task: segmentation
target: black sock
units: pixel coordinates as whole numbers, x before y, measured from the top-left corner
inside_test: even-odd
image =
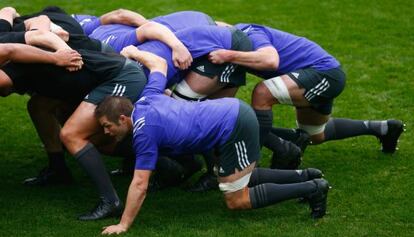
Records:
[[[289,141],[283,139],[279,137],[272,133],[268,133],[266,140],[264,142],[264,146],[277,154],[284,154],[289,151],[291,145],[292,146],[296,146],[296,145]]]
[[[352,137],[363,135],[373,135],[377,136],[386,134],[388,129],[387,121],[371,121],[355,120],[339,118],[333,118],[328,121],[324,133],[325,137],[325,141],[342,139]]]
[[[100,196],[106,200],[113,203],[119,202],[119,198],[113,186],[105,167],[100,154],[93,144],[89,143],[77,153],[76,152],[75,157],[79,163],[84,169],[92,180],[98,189]]]
[[[259,124],[259,130],[260,128],[259,135],[260,144],[262,147],[264,143],[267,138],[268,134],[269,134],[272,127],[273,117],[273,115],[272,110],[254,110],[256,114]]]
[[[274,134],[279,137],[285,140],[290,141],[295,141],[298,139],[298,135],[299,135],[296,131],[296,129],[279,128],[273,127],[272,126],[271,133],[272,134]]]
[[[180,184],[183,179],[184,175],[184,170],[181,164],[180,164],[176,161],[165,156],[159,156],[157,161],[156,166],[155,178],[159,180],[161,185],[166,186],[174,186]]]
[[[261,184],[267,183],[282,184],[297,183],[301,182],[308,181],[309,179],[307,172],[303,172],[303,170],[284,170],[264,168],[255,168],[253,171],[248,184],[248,187],[252,187]]]
[[[58,152],[49,152],[47,153],[49,161],[49,168],[53,169],[54,170],[60,170],[67,169],[66,165],[65,160],[64,152],[62,151]]]
[[[312,181],[308,181],[304,182],[291,184],[280,184],[266,183],[255,186],[249,189],[250,201],[253,209],[267,206],[286,200],[302,197],[306,196],[316,191],[316,184]]]
[[[202,169],[202,162],[196,158],[193,154],[185,154],[175,157],[171,157],[171,158],[179,163],[183,168],[184,176],[183,178],[184,180],[192,176],[192,175]]]
[[[207,170],[207,174],[213,175],[215,176],[214,170],[215,160],[215,156],[213,150],[209,150],[211,151],[205,152],[202,154],[205,161],[206,166]]]

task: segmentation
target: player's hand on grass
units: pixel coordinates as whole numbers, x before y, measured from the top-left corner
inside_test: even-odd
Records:
[[[117,234],[117,235],[123,233],[127,231],[127,228],[124,226],[120,224],[116,224],[118,225],[114,225],[103,227],[102,235],[106,235]]]
[[[230,58],[230,54],[229,50],[223,49],[218,49],[220,50],[216,50],[209,53],[208,57],[209,61],[210,61],[215,64],[222,64],[230,61],[229,56]]]
[[[178,69],[184,70],[190,67],[191,63],[192,63],[193,59],[190,53],[187,48],[183,45],[178,45],[177,47],[173,48],[172,53],[172,59],[175,67],[180,68]]]
[[[55,64],[58,66],[66,67],[68,71],[76,71],[81,69],[83,65],[82,57],[81,56],[77,51],[70,49],[61,49],[63,50],[58,50],[55,52],[53,54],[55,58]]]

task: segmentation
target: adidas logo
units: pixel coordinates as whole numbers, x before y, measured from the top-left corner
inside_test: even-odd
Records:
[[[291,73],[295,78],[298,78],[300,74],[295,72]]]
[[[205,68],[204,65],[200,65],[202,66],[198,66],[197,69],[198,70],[202,72],[205,72]]]
[[[225,173],[225,172],[222,167],[220,167],[219,172],[220,173]]]
[[[88,99],[89,98],[89,94],[87,95],[86,95],[84,99]]]

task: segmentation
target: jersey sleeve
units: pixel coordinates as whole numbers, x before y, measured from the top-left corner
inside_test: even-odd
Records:
[[[260,48],[266,47],[269,46],[273,46],[273,45],[270,38],[269,39],[269,35],[267,35],[264,27],[258,26],[253,26],[252,28],[248,29],[248,31],[247,33],[253,45],[253,49],[256,50]]]
[[[156,165],[158,157],[158,144],[155,138],[151,133],[151,127],[145,127],[144,129],[145,123],[145,117],[136,120],[134,123],[133,148],[134,147],[136,158],[135,169],[144,170],[155,170]]]
[[[88,17],[80,15],[76,15],[75,14],[74,19],[78,21],[78,22],[81,26],[83,28],[84,32],[86,35],[90,35],[94,30],[100,26],[101,26],[100,18],[93,16],[88,16]]]
[[[154,72],[149,75],[148,82],[142,94],[142,96],[147,96],[157,94],[163,94],[166,87],[167,81],[167,79],[162,73],[158,72]]]

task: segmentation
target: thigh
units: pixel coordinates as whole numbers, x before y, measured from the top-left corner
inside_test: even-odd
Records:
[[[63,126],[62,131],[66,136],[67,139],[63,139],[64,143],[71,154],[75,154],[87,144],[90,137],[95,134],[102,132],[102,129],[95,117],[94,112],[97,105],[83,101],[77,108],[74,112],[69,118]]]
[[[223,88],[225,86],[218,82],[218,77],[214,76],[211,78],[207,76],[192,71],[187,74],[187,75],[185,79],[186,82],[191,89],[193,91],[200,94],[207,95],[213,94]]]

